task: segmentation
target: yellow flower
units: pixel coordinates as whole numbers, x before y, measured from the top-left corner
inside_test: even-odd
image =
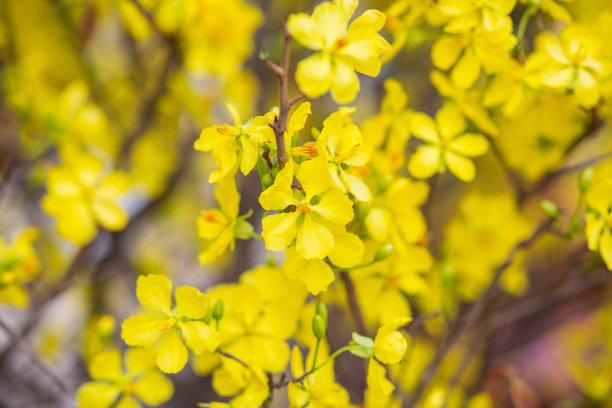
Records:
[[[355,71],[374,77],[380,72],[381,66],[380,56],[390,50],[390,45],[377,32],[385,25],[386,15],[378,10],[368,10],[352,22],[348,29],[346,27],[357,5],[357,0],[336,0],[332,3],[328,1],[322,3],[317,6],[311,16],[302,13],[291,15],[286,23],[293,37],[302,45],[318,52],[297,64],[296,80],[301,90],[310,98],[316,98],[331,90],[333,98],[340,103],[349,103],[354,99],[359,89],[359,80]]]
[[[34,242],[38,239],[39,233],[35,228],[28,228],[22,232],[10,247],[0,236],[0,303],[11,304],[19,308],[28,307],[30,299],[24,285],[36,277],[40,270],[40,261],[32,246]]]
[[[206,127],[202,131],[199,138],[194,144],[194,149],[205,152],[212,151],[213,158],[220,169],[212,172],[209,177],[209,183],[214,183],[236,171],[238,164],[242,173],[246,175],[253,169],[257,161],[259,144],[273,140],[273,131],[269,125],[272,121],[272,115],[258,116],[243,125],[237,110],[234,106],[228,103],[227,107],[235,121],[235,126],[227,125]]]
[[[493,277],[494,270],[499,266],[512,248],[529,234],[531,229],[531,222],[520,214],[516,206],[514,197],[511,192],[493,195],[485,195],[475,192],[468,195],[462,200],[458,214],[448,224],[445,232],[448,260],[451,266],[457,292],[464,298],[469,300],[477,298],[490,283]],[[502,284],[505,283],[506,274],[513,273],[515,280],[526,273],[519,263],[516,267],[509,268],[502,277]],[[527,279],[523,278],[523,290],[527,287],[528,283]]]
[[[386,370],[382,364],[396,364],[401,361],[408,347],[408,343],[406,339],[398,330],[399,327],[404,326],[412,320],[405,317],[396,319],[382,326],[377,332],[373,345],[373,358],[370,358],[366,380],[369,389],[376,395],[381,398],[387,397],[396,388],[386,377]]]
[[[292,205],[292,211],[267,216],[262,220],[263,228],[262,234],[268,250],[281,251],[288,247],[296,237],[297,252],[306,259],[321,259],[327,256],[334,246],[334,237],[332,233],[323,223],[327,222],[341,226],[347,224],[353,217],[352,203],[339,188],[332,188],[328,183],[321,179],[321,174],[326,174],[326,169],[319,167],[317,162],[313,160],[308,160],[299,167],[298,179],[301,183],[302,190],[292,190],[293,175],[291,166],[286,166],[277,174],[274,184],[260,195],[259,200],[263,208],[270,210],[285,210]]]
[[[243,239],[249,239],[253,233],[253,227],[245,220],[250,214],[248,213],[243,216],[238,217],[240,196],[236,188],[235,177],[227,177],[218,181],[215,191],[215,197],[220,207],[219,209],[215,209],[202,211],[196,222],[198,231],[198,235],[202,242],[203,248],[199,255],[199,260],[202,265],[215,262],[224,254],[228,247],[233,252],[236,238]]]
[[[259,368],[246,367],[234,360],[225,357],[221,357],[221,366],[214,371],[212,377],[212,385],[215,391],[222,397],[227,397],[236,395],[228,404],[220,406],[240,408],[247,407],[260,407],[268,397],[270,393],[268,382],[265,372]],[[217,405],[211,405],[212,408]]]
[[[525,71],[532,73],[530,85],[535,86],[539,83],[553,89],[573,91],[579,104],[586,108],[591,108],[599,102],[600,94],[598,80],[605,76],[608,72],[595,52],[595,47],[591,44],[595,41],[585,32],[572,26],[568,26],[556,37],[548,33],[540,34],[536,40],[536,51],[531,55],[526,64]]]
[[[197,355],[205,351],[214,352],[220,342],[219,333],[211,328],[202,320],[205,316],[208,304],[207,297],[196,288],[185,286],[177,288],[175,292],[176,307],[171,309],[171,293],[172,285],[169,279],[161,275],[150,275],[138,277],[136,292],[139,301],[148,311],[129,318],[123,322],[121,336],[128,345],[148,348],[152,347],[156,349],[156,359],[158,367],[165,373],[175,373],[181,370],[187,362],[188,353],[185,344]]]
[[[384,85],[386,92],[379,114],[368,120],[361,127],[364,137],[368,143],[378,149],[373,152],[372,159],[369,164],[380,172],[387,174],[394,173],[405,165],[405,155],[406,145],[410,137],[410,120],[411,112],[407,109],[408,98],[402,84],[397,80],[390,78],[385,81]]]
[[[419,273],[428,271],[433,266],[433,258],[425,246],[412,246],[407,248],[406,255],[401,255],[396,251],[388,258],[380,262],[376,262],[370,266],[351,271],[351,277],[355,286],[355,290],[359,303],[362,307],[364,317],[369,325],[376,327],[380,324],[385,324],[398,318],[411,315],[411,308],[407,297],[416,296],[428,296],[428,284]],[[364,264],[370,262],[373,258],[378,245],[368,245],[368,253],[363,259]]]
[[[516,39],[510,32],[499,35],[493,35],[482,29],[478,28],[473,31],[443,36],[432,45],[432,61],[437,68],[447,70],[454,66],[451,72],[451,78],[454,83],[461,88],[466,89],[470,88],[478,78],[482,67],[488,75],[502,71],[511,62],[510,52],[516,44]]]
[[[411,174],[418,178],[428,178],[437,172],[442,174],[447,168],[461,180],[467,182],[473,180],[475,176],[475,164],[467,157],[474,157],[484,154],[488,148],[488,143],[482,135],[471,133],[465,133],[467,124],[457,108],[451,105],[446,105],[438,111],[435,122],[428,116],[422,113],[415,113],[412,120],[412,130],[415,136],[423,140],[427,144],[421,145],[411,157],[408,166]]]
[[[119,408],[136,408],[141,406],[137,401],[137,399],[149,406],[158,406],[170,399],[174,391],[173,383],[155,368],[155,357],[150,350],[129,348],[125,354],[125,369],[122,368],[122,360],[121,353],[117,350],[103,351],[95,356],[89,365],[89,373],[94,381],[83,384],[77,392],[76,399],[80,408],[110,408],[111,406]],[[120,400],[116,402],[120,395]]]
[[[431,76],[431,81],[441,95],[453,101],[464,116],[470,120],[482,131],[491,136],[497,136],[498,130],[494,122],[491,120],[487,111],[483,106],[481,100],[481,91],[477,89],[465,89],[461,88],[439,71],[432,71]]]
[[[512,31],[512,21],[509,15],[514,8],[517,0],[439,0],[438,7],[441,13],[451,19],[444,27],[445,31],[453,33],[468,31],[479,26],[490,32],[493,31]]]
[[[608,269],[612,270],[612,179],[607,178],[591,189],[587,194],[586,201],[589,211],[586,218],[586,227],[585,232],[589,249],[595,251],[599,251]]]
[[[345,171],[351,166],[364,166],[369,160],[369,150],[364,145],[363,137],[358,127],[352,123],[350,113],[354,112],[355,108],[341,108],[330,116],[323,122],[323,129],[317,141],[319,155],[317,159],[320,166],[326,166],[334,184],[344,191],[349,191],[360,201],[366,201],[370,199],[370,191],[363,181]]]
[[[50,169],[47,175],[47,181],[48,191],[41,204],[44,211],[57,218],[57,232],[63,237],[78,245],[85,245],[93,239],[97,232],[97,223],[108,230],[115,231],[123,229],[128,221],[128,215],[118,204],[120,196],[126,191],[130,184],[129,179],[125,173],[118,171],[105,172],[103,161],[92,155],[81,152],[71,152],[70,162],[61,165]]]
[[[406,256],[414,244],[419,243],[426,239],[427,229],[426,221],[419,207],[425,203],[429,194],[429,187],[424,181],[414,181],[401,177],[396,177],[384,192],[373,201],[371,207],[364,220],[368,233],[374,240],[382,244],[392,243],[397,251]]]
[[[568,3],[574,0],[520,0],[520,3],[527,4],[531,7],[535,7],[536,9],[540,9],[544,12],[548,14],[555,19],[565,23],[569,23],[572,21],[572,17],[568,10],[559,3],[562,2]]]
[[[212,303],[221,300],[224,305],[224,316],[219,322],[219,330],[221,337],[221,343],[219,348],[239,358],[253,368],[275,372],[282,371],[286,366],[289,359],[289,347],[286,341],[296,330],[300,305],[275,301],[267,294],[255,285],[242,283],[229,285],[218,286],[207,292]],[[278,287],[287,293],[294,287],[289,280],[285,278],[281,282],[286,284]],[[302,303],[305,299],[305,293],[303,289],[295,293],[296,301]],[[275,270],[272,276],[282,276],[279,270]]]
[[[347,391],[340,385],[334,381],[333,363],[330,362],[305,378],[302,382],[291,382],[288,387],[288,395],[291,408],[311,408],[332,407],[344,408],[349,406],[349,396]],[[299,378],[305,374],[305,365],[310,368],[314,357],[312,348],[305,362],[302,353],[298,346],[294,346],[291,355],[291,372],[294,378]],[[324,341],[320,346],[317,356],[317,361],[324,361],[328,354],[327,345]]]

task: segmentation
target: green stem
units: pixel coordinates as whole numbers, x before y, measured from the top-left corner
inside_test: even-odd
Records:
[[[523,41],[525,36],[527,25],[531,17],[536,13],[537,9],[536,5],[533,4],[529,6],[521,17],[517,31],[517,43],[516,48],[517,52],[523,51]]]
[[[320,342],[322,340],[318,339],[317,340],[314,353],[314,355],[312,365],[311,372],[315,370],[316,364],[317,356],[319,348]]]
[[[323,367],[324,366],[329,362],[336,358],[337,356],[346,351],[349,351],[350,347],[351,346],[344,346],[333,353],[322,363],[303,375],[291,381],[292,382],[301,382],[307,377]]]

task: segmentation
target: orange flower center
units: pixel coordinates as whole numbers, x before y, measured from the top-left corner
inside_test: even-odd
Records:
[[[305,203],[299,203],[297,206],[297,210],[302,213],[307,213],[311,211],[310,207]]]

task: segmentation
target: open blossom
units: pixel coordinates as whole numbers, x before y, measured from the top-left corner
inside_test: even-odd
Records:
[[[356,71],[371,76],[377,76],[381,68],[380,56],[390,50],[390,46],[385,39],[377,33],[385,25],[386,15],[378,10],[367,10],[359,17],[355,19],[347,29],[348,22],[357,6],[357,0],[336,0],[332,2],[327,1],[318,5],[310,16],[303,13],[291,15],[287,23],[288,28],[294,38],[302,45],[318,52],[300,62],[297,67],[296,80],[300,88],[308,97],[316,98],[331,90],[333,98],[340,103],[349,103],[354,99],[360,87]]]
[[[612,270],[612,179],[608,178],[594,187],[587,195],[587,204],[589,208],[589,212],[586,219],[586,227],[585,232],[589,248],[594,251],[599,251],[608,268]]]
[[[205,295],[195,288],[187,286],[178,287],[175,292],[176,308],[171,308],[171,294],[172,284],[167,277],[160,275],[151,275],[138,277],[136,292],[139,302],[149,310],[129,318],[123,322],[121,335],[127,345],[149,348],[155,348],[157,365],[165,373],[175,373],[181,370],[187,362],[188,355],[185,343],[196,355],[206,351],[212,352],[217,348],[220,342],[220,334],[203,321],[208,303]]]
[[[292,205],[293,211],[283,212],[265,217],[262,222],[263,226],[263,236],[268,249],[278,251],[285,250],[295,238],[298,253],[306,259],[323,258],[329,254],[334,245],[334,237],[331,231],[325,226],[325,222],[342,226],[348,223],[353,217],[352,203],[339,188],[332,188],[326,183],[322,181],[315,162],[311,160],[304,163],[300,166],[298,178],[302,183],[303,190],[292,190],[293,173],[290,165],[279,172],[273,185],[262,193],[259,200],[264,209],[271,210],[285,210]]]
[[[408,168],[413,175],[418,178],[427,178],[436,173],[443,173],[447,168],[461,180],[467,182],[472,181],[475,176],[475,166],[470,157],[480,156],[488,150],[488,143],[483,135],[466,132],[467,124],[457,107],[447,104],[438,111],[435,122],[428,116],[422,113],[415,113],[412,122],[412,129],[416,137],[427,143],[418,148],[409,161]]]
[[[205,152],[212,151],[212,155],[219,169],[210,173],[209,182],[214,183],[236,171],[236,164],[238,164],[241,171],[244,175],[248,174],[254,167],[257,161],[259,145],[273,139],[273,131],[269,125],[272,121],[271,116],[257,116],[245,124],[242,124],[238,111],[233,105],[229,104],[227,106],[233,117],[235,124],[234,126],[227,124],[219,126],[211,126],[203,129],[199,138],[194,144],[194,149]]]

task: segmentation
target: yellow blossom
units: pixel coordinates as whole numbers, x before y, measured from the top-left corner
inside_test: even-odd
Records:
[[[86,153],[74,151],[70,153],[70,161],[59,166],[51,168],[47,175],[47,181],[48,191],[41,204],[44,211],[57,218],[57,231],[63,237],[78,245],[85,245],[95,237],[98,224],[107,229],[113,231],[122,230],[128,222],[128,216],[118,203],[120,196],[126,191],[130,184],[129,179],[125,173],[118,171],[105,171],[104,164],[99,158]]]
[[[340,385],[334,381],[333,367],[333,363],[330,362],[308,376],[301,382],[291,382],[288,387],[289,402],[291,408],[318,408],[322,407],[337,408],[349,407],[349,396],[347,391]],[[301,378],[305,373],[305,367],[311,367],[314,356],[313,351],[309,352],[307,359],[304,361],[302,353],[298,346],[294,346],[291,355],[291,372],[294,378]],[[317,361],[324,361],[328,355],[327,346],[324,342],[319,349],[317,356]]]
[[[371,76],[377,76],[381,68],[380,56],[390,50],[390,46],[385,39],[376,33],[384,26],[386,19],[385,14],[377,10],[368,10],[346,27],[357,5],[357,0],[336,0],[332,2],[326,1],[318,5],[310,16],[303,13],[291,15],[286,23],[293,37],[302,45],[318,52],[304,60],[299,62],[296,73],[296,80],[300,88],[308,97],[316,98],[331,90],[333,98],[340,103],[349,103],[355,98],[360,86],[356,71]]]
[[[194,149],[205,152],[211,151],[215,162],[220,168],[212,172],[209,177],[209,182],[214,183],[237,170],[236,164],[245,176],[254,168],[257,161],[259,144],[273,140],[273,131],[270,126],[272,120],[271,116],[258,116],[243,125],[236,108],[228,102],[227,107],[233,117],[235,125],[210,126],[203,129],[198,140],[194,144]]]
[[[188,355],[185,343],[196,355],[206,351],[213,352],[220,343],[219,333],[201,320],[205,315],[208,304],[207,297],[197,289],[189,286],[181,286],[175,290],[176,307],[171,309],[171,293],[172,285],[169,279],[161,275],[150,275],[138,277],[136,292],[139,301],[148,311],[129,318],[123,322],[121,336],[128,345],[148,348],[153,347],[156,351],[156,361],[159,368],[165,373],[175,373],[181,370],[187,362]]]
[[[117,350],[102,351],[93,358],[89,365],[89,372],[93,381],[83,384],[77,392],[76,399],[79,407],[84,408],[136,408],[142,406],[137,402],[138,400],[149,406],[159,406],[172,396],[174,389],[172,382],[159,372],[155,366],[155,356],[150,350],[131,348],[125,352],[123,365],[121,353]]]
[[[488,143],[482,135],[466,132],[467,124],[457,108],[451,105],[446,105],[438,111],[435,122],[428,116],[422,113],[415,113],[412,120],[412,127],[415,136],[426,142],[411,156],[408,166],[411,173],[418,178],[427,178],[436,173],[443,173],[447,168],[461,180],[467,182],[473,180],[476,172],[474,162],[468,158],[484,154],[488,148]]]
[[[0,236],[0,303],[10,304],[20,308],[28,307],[30,301],[29,296],[24,286],[25,283],[29,282],[37,276],[40,270],[40,261],[33,247],[33,243],[38,239],[39,233],[35,228],[28,228],[21,232],[13,244],[9,246]]]
[[[321,179],[320,175],[322,170],[313,159],[302,164],[299,168],[298,179],[301,183],[303,190],[292,191],[293,174],[291,166],[285,166],[277,175],[274,184],[260,195],[259,201],[264,209],[271,210],[285,210],[292,205],[292,211],[267,216],[263,220],[263,236],[268,250],[281,251],[288,247],[297,236],[296,245],[298,253],[306,259],[323,258],[327,256],[334,246],[334,237],[332,233],[322,222],[326,221],[332,224],[343,226],[351,220],[353,216],[352,202],[344,195],[341,189],[332,187]]]

